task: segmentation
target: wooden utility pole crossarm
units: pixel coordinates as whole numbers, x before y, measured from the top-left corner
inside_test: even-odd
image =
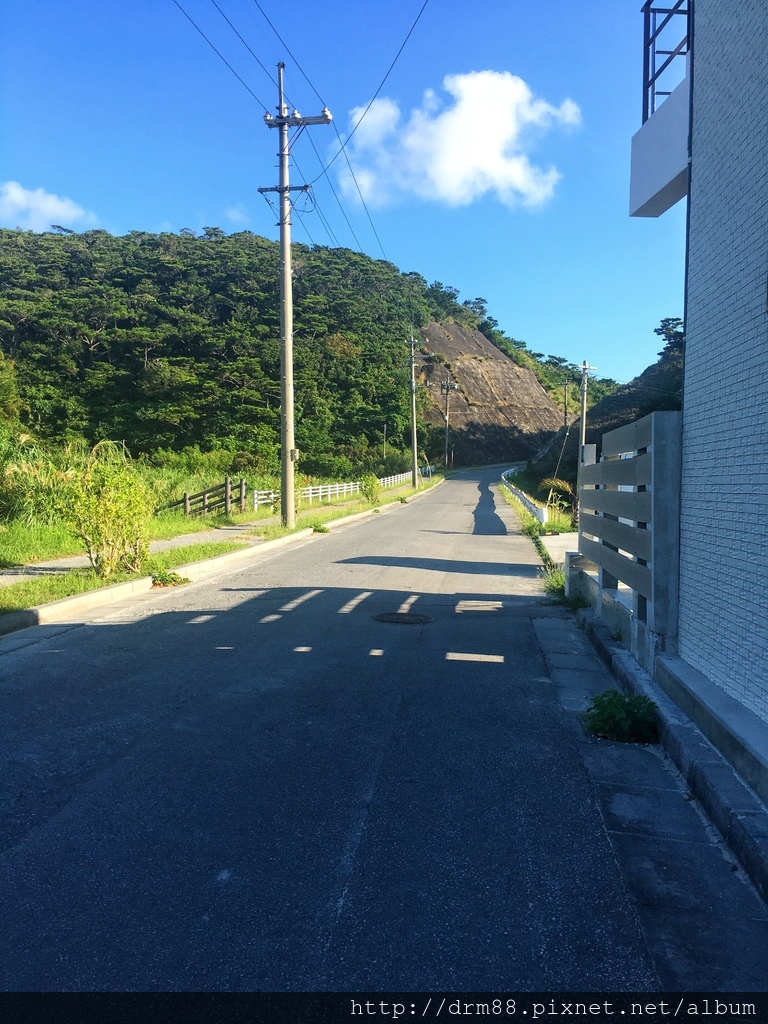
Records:
[[[290,147],[289,128],[329,124],[333,117],[325,106],[319,116],[301,117],[296,110],[289,114],[284,95],[283,80],[284,63],[277,64],[278,74],[278,97],[277,118],[268,112],[263,116],[266,126],[279,129],[279,186],[258,189],[259,193],[275,192],[279,193],[279,217],[281,261],[280,266],[281,301],[280,306],[281,362],[281,517],[283,525],[293,529],[295,525],[294,466],[298,458],[294,435],[293,335],[293,314],[290,217],[292,206],[290,199],[290,191],[308,191],[309,185],[290,186],[289,179]]]

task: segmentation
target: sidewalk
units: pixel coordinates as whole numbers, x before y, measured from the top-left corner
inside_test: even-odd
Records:
[[[710,807],[691,786],[664,742],[667,731],[673,727],[689,758],[700,766],[704,752],[697,747],[696,729],[687,734],[682,715],[663,694],[648,693],[659,705],[662,740],[652,745],[621,743],[589,736],[580,718],[593,696],[618,687],[615,676],[572,616],[533,618],[533,626],[562,707],[570,720],[572,734],[588,777],[637,922],[653,958],[655,971],[663,990],[735,991],[752,988],[763,976],[768,943],[768,906],[759,896],[768,896],[768,855],[762,864],[743,856],[744,850],[726,840],[712,827]],[[721,800],[735,796],[737,779],[732,771],[718,780]],[[768,814],[763,807],[761,825],[768,828]],[[753,797],[753,813],[760,814]]]
[[[247,534],[252,528],[277,520],[277,516],[234,526],[224,526],[194,533],[184,534],[171,538],[153,541],[149,545],[150,554],[201,543],[209,543],[239,541],[251,546],[264,542],[260,538]],[[64,572],[77,568],[87,568],[90,564],[87,555],[76,555],[0,570],[0,587],[8,586],[20,582],[25,578]]]
[[[698,802],[764,898],[768,899],[768,809],[721,753],[704,736],[684,712],[635,660],[623,646],[612,638],[608,629],[594,613],[581,611],[579,622],[598,656],[608,668],[613,687],[617,688],[616,678],[626,692],[646,695],[657,704],[660,729],[660,746],[689,786],[689,798]],[[578,535],[574,533],[540,538],[555,562],[563,565],[567,551],[578,551]]]
[[[562,566],[565,562],[566,551],[578,551],[578,533],[564,533],[556,535],[543,535],[539,538],[555,563]]]

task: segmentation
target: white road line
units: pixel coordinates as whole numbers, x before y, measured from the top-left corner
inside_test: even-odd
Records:
[[[311,590],[292,601],[287,603],[280,608],[279,611],[284,612],[290,612],[306,601],[322,593],[322,590]]]
[[[486,611],[496,611],[503,609],[503,603],[499,601],[467,600],[463,600],[458,602],[455,608],[455,613]]]
[[[278,614],[271,614],[263,617],[260,621],[260,623],[268,623],[279,620],[282,616]]]
[[[505,659],[504,656],[497,655],[479,654],[452,652],[447,652],[444,660],[453,661],[475,662],[498,663],[504,663]]]
[[[382,649],[373,649],[369,652],[369,656],[374,657],[379,657],[383,656],[384,652]]]
[[[403,602],[398,610],[398,614],[407,614],[410,610],[411,606],[418,600],[418,595],[411,595],[407,600]]]
[[[362,592],[352,599],[339,609],[338,614],[348,614],[354,610],[360,603],[372,595],[372,592]]]
[[[299,646],[292,649],[296,652],[307,653],[312,651],[312,646]]]
[[[202,614],[204,615],[199,615],[187,621],[187,624],[198,624],[206,622],[212,620],[215,616],[211,614]]]

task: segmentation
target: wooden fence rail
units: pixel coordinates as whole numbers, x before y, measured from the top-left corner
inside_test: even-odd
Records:
[[[233,508],[233,501],[239,512],[246,512],[246,501],[247,481],[243,478],[233,487],[231,478],[227,477],[223,483],[195,494],[185,493],[182,499],[165,506],[163,510],[183,509],[185,515],[198,515],[223,510],[225,514],[229,515]]]
[[[245,513],[247,501],[247,481],[242,479],[234,483],[228,476],[223,482],[196,494],[185,494],[182,498],[158,510],[162,511],[179,509],[189,516],[200,515],[223,510],[228,516],[233,509]],[[305,486],[296,490],[299,500],[312,504],[317,501],[330,501],[335,498],[352,496],[360,493],[360,481]],[[280,492],[272,490],[253,490],[252,495],[252,507],[254,511],[265,506],[276,508],[280,501]],[[385,489],[411,480],[411,473],[404,473],[380,479],[379,484]]]

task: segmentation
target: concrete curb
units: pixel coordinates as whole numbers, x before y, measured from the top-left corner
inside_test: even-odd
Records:
[[[75,595],[20,611],[0,615],[0,636],[35,626],[65,621],[83,612],[111,604],[131,596],[151,592],[153,588],[151,575]],[[313,535],[313,528],[306,528],[295,533],[269,541],[254,544],[242,549],[200,561],[178,566],[174,571],[189,578],[192,583],[206,580],[258,554],[276,549]],[[331,521],[327,525],[329,529],[370,517],[397,505],[397,501],[389,503],[382,509],[370,509]],[[409,498],[408,502],[427,493],[445,481],[441,480],[432,486]]]
[[[768,810],[722,755],[669,696],[640,666],[626,649],[612,638],[608,627],[590,611],[578,612],[578,622],[592,642],[601,658],[627,691],[647,696],[658,705],[659,743],[678,768],[690,788],[691,794],[700,804],[763,897],[768,899]]]

